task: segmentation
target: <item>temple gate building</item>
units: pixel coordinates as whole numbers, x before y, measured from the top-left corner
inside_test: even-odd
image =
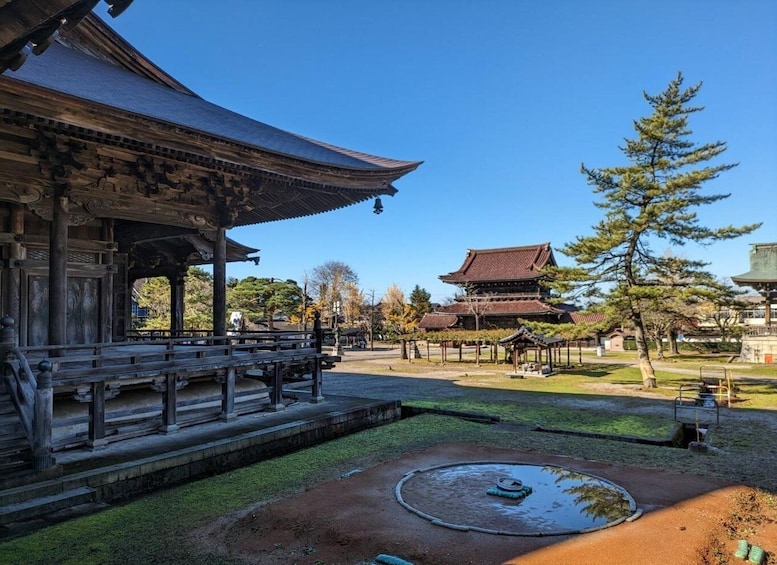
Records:
[[[492,328],[516,329],[521,325],[518,318],[553,323],[571,321],[570,314],[576,309],[568,305],[550,303],[551,293],[547,284],[549,279],[542,269],[557,265],[549,242],[535,245],[478,250],[469,249],[460,269],[439,277],[441,281],[458,286],[462,291],[452,304],[440,307],[436,312],[425,315],[419,324],[420,329],[435,330],[454,328],[470,330]]]

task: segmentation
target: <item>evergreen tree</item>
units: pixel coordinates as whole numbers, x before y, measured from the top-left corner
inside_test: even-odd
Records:
[[[426,290],[416,285],[411,292],[410,297],[410,303],[415,319],[419,321],[422,319],[425,314],[431,312],[431,294]]]
[[[290,317],[299,313],[302,300],[302,290],[294,280],[283,281],[272,278],[259,278],[250,276],[236,283],[227,293],[227,300],[229,309],[243,312],[244,317],[255,323],[262,320],[266,321],[270,330],[274,329],[273,319],[278,315],[283,315]]]
[[[561,252],[577,261],[577,267],[553,269],[557,290],[567,293],[576,290],[593,296],[603,288],[608,300],[624,311],[635,332],[637,351],[644,387],[656,387],[656,381],[647,346],[643,316],[643,305],[659,300],[669,291],[674,295],[677,285],[688,288],[709,286],[713,280],[704,262],[653,253],[650,245],[660,238],[677,245],[693,242],[705,244],[736,237],[755,231],[761,224],[753,224],[740,227],[728,226],[716,229],[700,226],[695,209],[728,198],[731,194],[703,194],[701,186],[736,164],[706,165],[726,150],[726,144],[720,141],[698,145],[689,139],[688,117],[704,108],[690,105],[700,89],[701,83],[683,90],[681,73],[659,95],[643,94],[654,113],[633,123],[637,138],[627,140],[621,149],[628,160],[628,165],[597,169],[582,166],[582,172],[601,200],[595,204],[605,211],[605,216],[594,228],[594,235],[577,237],[575,241],[564,246]]]
[[[184,315],[184,329],[213,329],[213,276],[202,268],[196,267],[189,267],[184,285],[184,300],[185,304]]]
[[[212,275],[198,267],[189,267],[184,284],[184,329],[211,329],[213,325],[212,317],[213,287]],[[139,329],[170,329],[171,325],[170,283],[167,277],[152,277],[144,280],[139,290],[137,297],[138,305],[148,309],[148,317]]]
[[[151,329],[158,329],[169,330],[171,326],[171,305],[170,294],[171,292],[169,280],[165,277],[155,277],[144,279],[139,287],[136,297],[138,306],[147,310],[147,318],[139,325],[138,329],[146,330]]]

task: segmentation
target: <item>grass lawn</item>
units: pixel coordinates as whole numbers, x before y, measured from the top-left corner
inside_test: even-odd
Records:
[[[53,563],[62,564],[159,563],[214,564],[238,562],[224,556],[204,552],[185,540],[190,531],[223,515],[298,492],[323,481],[334,480],[351,470],[364,468],[432,446],[451,441],[466,442],[630,465],[715,477],[777,493],[777,477],[773,472],[777,459],[777,381],[737,379],[737,404],[721,416],[721,425],[712,430],[712,455],[698,455],[688,450],[562,434],[508,430],[451,417],[427,414],[365,431],[227,473],[143,497],[131,503],[79,518],[0,544],[0,563]],[[410,404],[497,415],[504,421],[564,429],[646,437],[665,437],[673,425],[671,407],[678,383],[693,381],[695,376],[658,370],[659,389],[644,397],[638,370],[623,364],[590,363],[544,379],[513,379],[505,377],[506,365],[436,364],[424,360],[404,361],[350,362],[349,372],[406,372],[424,374],[434,371],[454,372],[454,382],[472,391],[472,399],[456,400],[433,399],[414,401]],[[475,393],[484,389],[516,391],[521,401],[484,400]],[[615,401],[631,409],[615,412],[603,410],[602,403]]]

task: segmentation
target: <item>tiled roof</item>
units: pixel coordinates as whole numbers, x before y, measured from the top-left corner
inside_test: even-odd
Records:
[[[444,282],[455,284],[465,284],[469,282],[479,283],[505,281],[531,280],[542,276],[538,271],[546,266],[552,266],[556,265],[550,243],[545,243],[529,246],[476,250],[468,250],[467,255],[461,267],[457,271],[438,277]]]
[[[30,58],[18,71],[7,71],[3,76],[113,109],[143,116],[260,149],[326,165],[365,170],[387,170],[417,166],[421,163],[383,158],[336,147],[279,129],[215,105],[195,95],[185,93],[81,52],[55,43],[48,48],[44,56]]]
[[[548,304],[539,300],[528,300],[500,301],[496,300],[481,308],[481,313],[487,316],[504,315],[515,315],[519,316],[526,315],[557,314],[562,314],[567,311],[562,308]],[[467,304],[463,302],[457,302],[440,308],[441,312],[460,315],[473,315]]]
[[[570,312],[569,315],[571,319],[572,323],[580,324],[585,323],[598,323],[606,321],[606,315],[602,313],[590,313],[586,314],[577,312]]]
[[[458,316],[454,314],[426,313],[419,323],[418,327],[421,329],[446,329],[455,325],[458,321]]]
[[[750,270],[746,273],[736,276],[732,276],[731,279],[737,286],[748,286],[760,290],[769,290],[773,291],[777,290],[777,243],[763,243],[761,244],[753,244],[750,254]]]
[[[526,343],[542,346],[547,346],[565,341],[564,338],[556,337],[547,337],[541,334],[532,333],[526,326],[522,326],[513,334],[498,341],[499,343],[504,345],[511,344]]]

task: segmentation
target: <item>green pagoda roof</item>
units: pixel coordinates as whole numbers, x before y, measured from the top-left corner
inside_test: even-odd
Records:
[[[749,286],[758,290],[765,290],[772,291],[777,290],[777,243],[765,243],[761,244],[753,244],[750,254],[750,270],[743,274],[731,277],[732,281],[739,286]]]

